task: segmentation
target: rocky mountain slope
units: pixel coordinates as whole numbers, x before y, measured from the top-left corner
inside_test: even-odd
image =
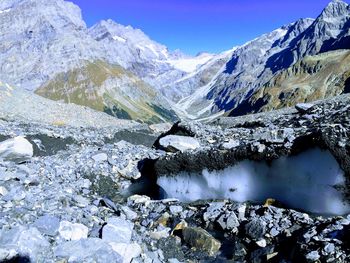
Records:
[[[350,75],[349,66],[349,50],[338,50],[328,52],[313,56],[308,56],[293,65],[289,68],[281,71],[277,74],[260,89],[256,91],[253,95],[230,113],[230,116],[235,116],[262,111],[267,111],[296,105],[299,102],[309,102],[325,98],[331,97],[350,92],[349,87],[349,79]]]
[[[340,94],[346,92],[347,70],[346,66],[336,68],[333,63],[339,58],[345,66],[346,62],[343,56],[329,55],[329,61],[326,55],[321,58],[320,54],[331,52],[348,48],[349,5],[341,0],[333,0],[316,19],[302,19],[266,34],[243,45],[219,54],[202,53],[195,57],[187,56],[179,52],[171,52],[164,46],[152,40],[140,30],[118,24],[112,20],[102,21],[90,28],[86,27],[78,7],[71,3],[61,0],[44,1],[40,0],[8,0],[1,3],[0,79],[48,98],[83,105],[118,117],[150,122],[172,121],[178,118],[189,119],[214,118],[221,115],[234,116],[273,109]],[[309,62],[312,56],[317,62]],[[315,69],[312,63],[318,63]]]
[[[312,95],[303,95],[302,92],[297,93],[289,104],[270,102],[269,98],[263,97],[265,93],[265,86],[273,86],[277,79],[288,70],[288,76],[294,79],[288,84],[275,87],[278,93],[289,93],[282,87],[294,85],[300,76],[292,74],[296,72],[303,71],[302,66],[309,57],[330,51],[350,48],[348,40],[350,9],[348,4],[340,0],[333,0],[316,19],[303,19],[262,36],[238,48],[234,51],[231,59],[211,81],[209,85],[201,89],[200,93],[189,96],[184,99],[187,112],[197,112],[197,117],[210,115],[219,112],[229,112],[234,116],[262,110],[274,109],[288,105],[339,94],[346,90],[343,78],[347,75],[346,69],[342,68],[332,72],[334,64],[325,58],[321,63],[323,70],[316,70],[313,77],[328,82]],[[298,84],[305,86],[309,85],[309,78],[299,79]],[[342,79],[333,83],[332,79]],[[331,71],[334,76],[327,76]],[[331,92],[332,85],[336,86]],[[296,70],[299,64],[300,69]]]
[[[175,114],[169,110],[170,106],[160,94],[156,96],[154,91],[138,76],[120,66],[120,57],[112,55],[102,44],[91,36],[82,18],[80,9],[71,3],[61,0],[42,1],[38,0],[28,1],[7,1],[2,4],[0,18],[1,23],[0,49],[1,65],[0,78],[4,81],[24,89],[35,91],[42,87],[40,94],[58,100],[68,101],[91,107],[95,109],[102,110],[120,117],[137,119],[149,122],[159,122],[176,118]],[[99,76],[94,76],[90,68],[100,68]],[[55,87],[55,89],[45,93],[45,87]],[[126,88],[133,91],[125,94]],[[129,103],[131,97],[132,105],[124,105]],[[141,104],[139,97],[144,98]],[[79,99],[75,96],[79,91]],[[71,99],[66,98],[71,95]]]
[[[102,128],[103,127],[123,127],[133,129],[144,129],[146,126],[134,121],[118,119],[101,112],[97,112],[89,108],[76,105],[57,102],[44,98],[22,89],[13,87],[0,81],[0,119],[5,119],[9,121],[20,121],[28,124],[33,123],[41,123],[41,125],[58,126],[71,126],[76,127],[85,126]]]

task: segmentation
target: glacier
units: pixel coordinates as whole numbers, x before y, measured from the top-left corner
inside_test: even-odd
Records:
[[[223,199],[228,199],[239,202],[244,202],[248,201],[257,202],[263,202],[269,198],[273,198],[285,205],[292,208],[319,214],[344,214],[350,212],[350,206],[343,201],[343,195],[338,189],[345,184],[344,172],[330,152],[315,148],[302,153],[296,156],[285,157],[275,160],[270,163],[245,160],[235,165],[230,166],[223,170],[219,170],[212,171],[204,170],[200,173],[182,173],[175,175],[163,176],[159,177],[157,181],[158,185],[164,189],[168,198],[176,198],[184,202],[188,202],[200,200]]]

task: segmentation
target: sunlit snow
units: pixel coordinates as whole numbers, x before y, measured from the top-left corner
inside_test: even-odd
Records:
[[[5,10],[0,10],[0,14],[5,13],[7,13],[11,11],[11,9],[7,9]]]

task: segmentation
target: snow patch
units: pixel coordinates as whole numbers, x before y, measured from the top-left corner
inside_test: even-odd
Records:
[[[113,36],[113,39],[120,42],[125,43],[126,41],[127,40],[123,38],[118,36]]]
[[[273,198],[293,208],[321,214],[345,214],[350,212],[350,207],[348,203],[344,202],[342,193],[337,190],[335,186],[344,186],[345,182],[344,173],[335,159],[329,151],[323,151],[319,149],[312,149],[297,156],[280,158],[274,161],[270,164],[263,162],[243,161],[235,165],[219,171],[212,171],[204,170],[200,173],[182,173],[175,176],[165,176],[158,178],[158,185],[162,187],[166,192],[169,198],[175,198],[185,201],[191,201],[213,199],[229,199],[240,202],[250,201],[263,202],[268,198]]]
[[[4,10],[0,10],[0,14],[7,13],[11,11],[11,9],[8,9]]]

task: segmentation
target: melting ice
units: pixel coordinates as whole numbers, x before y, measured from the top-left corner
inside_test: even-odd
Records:
[[[342,193],[337,190],[334,186],[341,186],[345,184],[344,172],[329,151],[325,151],[318,149],[312,149],[296,156],[280,158],[269,164],[265,162],[243,161],[235,165],[222,170],[218,170],[210,172],[204,169],[201,173],[181,173],[174,176],[166,176],[158,178],[158,183],[166,192],[169,198],[177,198],[183,201],[194,201],[202,199],[229,199],[240,202],[250,201],[262,202],[268,198],[273,198],[292,208],[304,210],[309,212],[325,214],[344,214],[350,212],[350,208],[348,204],[344,199]]]

